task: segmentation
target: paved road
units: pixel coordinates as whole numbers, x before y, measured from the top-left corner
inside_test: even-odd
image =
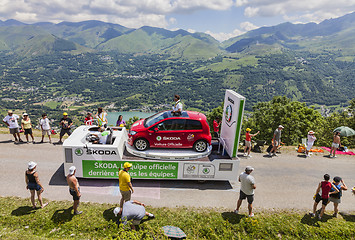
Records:
[[[282,154],[277,157],[269,158],[261,154],[254,153],[252,159],[240,157],[240,172],[248,165],[252,165],[255,169],[254,174],[257,186],[254,205],[256,211],[266,209],[296,209],[307,210],[311,209],[313,202],[312,198],[316,188],[324,173],[328,173],[333,177],[337,175],[341,176],[349,187],[353,187],[355,183],[355,156],[340,156],[336,159],[330,159],[323,154],[318,154],[306,159],[293,150]],[[51,200],[71,200],[65,180],[62,163],[64,158],[61,146],[47,143],[39,144],[14,144],[10,139],[10,135],[4,134],[0,136],[0,147],[1,151],[0,160],[2,170],[0,176],[1,185],[0,196],[10,196],[29,197],[29,192],[25,189],[24,173],[30,160],[38,163],[37,169],[42,183],[45,189],[43,196]],[[219,181],[200,183],[193,181],[171,181],[133,180],[135,191],[133,198],[152,206],[161,207],[189,206],[198,207],[222,207],[230,210],[234,209],[240,186],[236,181]],[[82,195],[82,201],[113,203],[118,203],[120,198],[117,181],[113,180],[106,180],[80,179]],[[355,197],[349,191],[344,193],[340,210],[354,210]],[[242,209],[246,211],[245,202]]]

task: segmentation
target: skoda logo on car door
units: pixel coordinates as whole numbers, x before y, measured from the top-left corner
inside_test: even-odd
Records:
[[[162,137],[161,139],[161,136],[157,136],[156,139],[157,141],[161,141]]]

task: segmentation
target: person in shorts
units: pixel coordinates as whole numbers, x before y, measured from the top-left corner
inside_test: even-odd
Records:
[[[124,169],[119,171],[119,187],[121,195],[120,206],[122,212],[122,209],[124,202],[132,200],[131,199],[131,194],[135,193],[134,192],[131,182],[131,178],[128,172],[132,166],[132,164],[128,162],[125,162],[123,166],[124,168]]]
[[[279,125],[277,129],[274,132],[273,138],[272,141],[273,148],[272,149],[269,153],[270,158],[272,156],[277,156],[276,153],[278,147],[280,146],[281,142],[281,131],[282,131],[284,127],[281,125]]]
[[[239,209],[241,205],[243,200],[247,199],[248,205],[249,217],[254,217],[254,215],[252,211],[252,204],[254,200],[254,189],[256,189],[255,181],[254,177],[250,175],[253,171],[255,169],[250,166],[245,167],[245,172],[241,173],[238,180],[241,183],[240,194],[239,198],[237,202],[237,209],[233,212],[237,214],[239,213]]]
[[[213,121],[213,126],[214,136],[215,138],[219,138],[220,134],[220,127],[221,123],[220,118],[218,115]]]
[[[314,143],[317,138],[314,136],[315,132],[313,131],[309,131],[307,137],[307,147],[305,152],[306,156],[306,157],[310,157],[310,154],[309,153],[311,149],[312,148]]]
[[[20,137],[19,129],[19,125],[18,122],[19,116],[15,114],[13,114],[12,110],[8,110],[8,114],[3,120],[3,121],[9,128],[10,134],[12,134],[14,136],[15,140],[15,142],[20,141],[18,142],[23,142],[23,141]]]
[[[38,176],[38,172],[37,174],[36,169],[37,163],[31,161],[31,162],[28,163],[28,168],[25,172],[25,177],[26,187],[29,191],[30,189],[31,197],[32,208],[35,209],[36,209],[35,197],[35,192],[37,192],[38,201],[39,201],[41,208],[43,208],[48,205],[48,203],[44,204],[43,203],[42,197],[41,195],[44,190],[44,189],[40,182]]]
[[[71,127],[73,124],[72,120],[69,118],[67,113],[65,111],[63,114],[63,118],[61,118],[60,123],[61,129],[60,134],[60,138],[58,143],[62,144],[62,139],[65,134],[68,134],[69,137],[71,134]]]
[[[329,157],[332,158],[336,158],[336,152],[340,145],[341,144],[340,139],[340,131],[339,133],[338,131],[334,133],[333,140],[331,147],[331,149]]]
[[[32,142],[35,143],[34,136],[33,136],[31,120],[26,112],[25,114],[24,112],[23,117],[23,118],[21,122],[21,126],[27,141],[27,143],[29,143],[29,139],[28,135],[30,135],[32,139]]]
[[[41,143],[45,142],[44,141],[44,136],[47,135],[49,140],[49,143],[51,143],[51,131],[50,122],[48,118],[47,119],[47,114],[45,113],[42,114],[42,120],[41,118],[39,123],[42,131],[42,138],[40,142]]]
[[[250,134],[251,130],[252,129],[248,128],[246,130],[245,147],[244,152],[244,156],[251,157],[253,156],[250,155],[251,147],[251,138],[255,136],[261,132],[259,130],[258,132],[254,134]]]
[[[78,208],[80,201],[81,194],[80,191],[79,183],[75,175],[76,171],[76,167],[75,166],[71,166],[69,169],[69,173],[66,178],[67,178],[67,182],[69,187],[69,193],[72,195],[74,203],[73,204],[74,215],[77,215],[82,214],[82,211],[78,211]]]
[[[329,199],[331,203],[332,201],[334,206],[334,211],[333,216],[336,217],[337,217],[338,211],[338,206],[340,202],[341,204],[342,191],[346,191],[347,189],[347,187],[342,178],[338,176],[337,176],[333,178],[333,185],[340,191],[336,193],[334,188],[331,189],[331,192],[335,192],[329,195]]]
[[[145,217],[143,216],[148,216],[148,218],[154,218],[154,216],[152,213],[146,212],[145,208],[145,204],[142,203],[135,200],[131,201],[128,201],[123,204],[123,208],[121,216],[121,220],[125,226],[128,222],[128,221],[132,220],[132,223],[131,228],[136,231],[136,227],[141,223],[141,220]],[[114,213],[117,217],[117,214],[120,214],[120,210],[117,208],[114,209]]]
[[[319,216],[318,214],[318,218],[320,221],[324,213],[326,207],[329,202],[329,194],[332,194],[340,191],[330,182],[329,181],[330,177],[329,174],[325,174],[324,177],[324,181],[321,181],[318,185],[316,192],[315,196],[314,194],[314,199],[315,201],[313,207],[313,212],[309,214],[313,217],[314,217],[316,213],[318,203],[321,201],[322,201],[322,206]],[[332,193],[331,190],[333,187],[334,191]]]

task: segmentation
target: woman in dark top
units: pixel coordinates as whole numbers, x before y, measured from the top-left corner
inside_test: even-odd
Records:
[[[41,193],[44,191],[43,187],[40,182],[38,177],[38,173],[36,172],[36,168],[37,164],[36,163],[31,161],[31,162],[28,163],[28,170],[26,170],[25,175],[25,179],[27,186],[26,188],[30,190],[31,195],[31,199],[32,207],[34,210],[36,208],[35,197],[35,193],[37,190],[38,201],[40,202],[41,208],[43,208],[49,203],[43,204]]]

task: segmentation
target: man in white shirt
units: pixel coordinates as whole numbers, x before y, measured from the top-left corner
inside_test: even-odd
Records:
[[[253,170],[255,169],[250,166],[245,167],[245,172],[241,173],[239,177],[239,182],[241,182],[240,195],[240,196],[237,203],[237,207],[235,211],[233,211],[237,214],[239,213],[239,209],[241,205],[243,200],[247,198],[248,203],[249,217],[253,217],[254,215],[252,212],[252,203],[254,199],[254,189],[256,189],[254,177],[250,175]]]
[[[3,120],[4,123],[9,127],[10,133],[11,134],[14,136],[15,140],[15,142],[20,141],[18,142],[22,142],[24,141],[20,138],[19,127],[18,122],[19,116],[15,114],[13,114],[12,110],[8,110],[8,114]],[[18,136],[18,140],[17,138]]]
[[[174,104],[172,110],[173,108],[172,113],[172,115],[176,116],[174,115],[178,116],[182,114],[182,107],[183,107],[181,102],[180,101],[180,97],[179,95],[175,95],[174,98],[175,103]]]
[[[40,125],[42,132],[42,141],[41,139],[40,143],[43,143],[44,137],[46,135],[48,135],[49,141],[50,144],[51,142],[51,131],[50,122],[48,118],[47,119],[47,114],[45,113],[42,114],[42,119],[40,119]]]

